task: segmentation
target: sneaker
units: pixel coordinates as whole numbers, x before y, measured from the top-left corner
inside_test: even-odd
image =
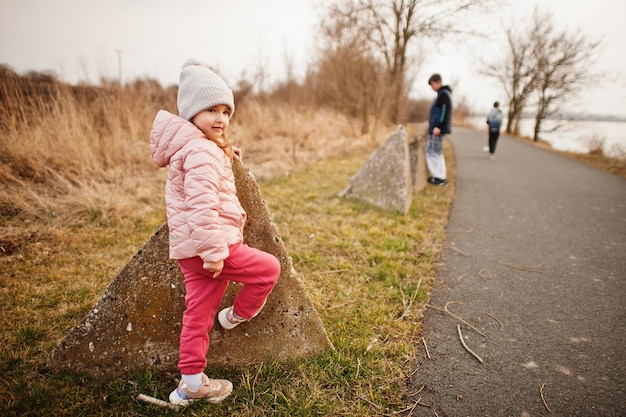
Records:
[[[448,182],[446,179],[442,179],[434,177],[432,177],[428,182],[433,185],[441,186],[445,186]]]
[[[228,330],[232,329],[242,323],[250,320],[258,315],[264,307],[267,301],[267,297],[264,302],[251,319],[246,319],[239,316],[234,312],[233,306],[231,306],[221,310],[218,314],[218,320],[220,324],[223,328]]]
[[[489,148],[488,146],[484,146],[483,149],[484,152],[489,152]]]
[[[234,313],[233,306],[229,307],[221,310],[218,314],[218,320],[220,324],[223,328],[228,330],[232,329],[242,323],[247,321],[247,320],[239,316]]]
[[[186,383],[182,379],[177,388],[169,394],[170,403],[185,406],[194,401],[203,400],[212,403],[218,403],[228,397],[233,390],[233,386],[231,382],[227,380],[217,379],[211,379],[205,374],[202,375],[203,382],[202,386],[196,391],[192,391]]]

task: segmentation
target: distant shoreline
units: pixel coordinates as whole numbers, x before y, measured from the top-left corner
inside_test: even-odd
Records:
[[[534,145],[566,156],[588,165],[612,174],[620,177],[626,179],[626,158],[623,157],[606,155],[603,151],[600,153],[596,151],[580,152],[566,151],[555,148],[549,141],[541,139],[537,142],[526,136],[515,136],[506,134],[508,137]],[[465,124],[461,126],[467,128],[477,130],[482,129],[473,124]],[[606,122],[604,119],[599,122]],[[479,115],[474,117],[481,118]],[[595,122],[593,121],[584,121],[587,122]]]
[[[546,118],[546,120],[565,121],[592,121],[615,122],[626,122],[626,116],[611,115],[591,114],[583,113],[579,114],[569,113],[564,113],[551,116]],[[534,119],[534,114],[523,114],[521,118],[524,119]],[[487,113],[483,114],[472,114],[467,117],[487,117]]]

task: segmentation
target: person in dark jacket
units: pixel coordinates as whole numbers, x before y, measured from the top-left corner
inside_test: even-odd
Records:
[[[440,74],[434,74],[429,78],[428,82],[432,89],[437,93],[437,97],[431,107],[429,118],[428,140],[426,150],[426,161],[428,169],[431,175],[428,179],[429,184],[442,186],[447,184],[445,159],[443,153],[443,139],[445,135],[451,133],[452,115],[452,109],[451,88],[446,85],[442,85],[442,80]]]

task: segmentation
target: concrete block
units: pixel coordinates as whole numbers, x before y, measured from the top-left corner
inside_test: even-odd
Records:
[[[176,371],[182,315],[184,308],[184,289],[183,278],[177,263],[169,258],[168,228],[165,223],[133,257],[114,279],[95,306],[80,323],[70,330],[49,356],[48,366],[52,371],[67,370],[92,374],[121,375],[153,367],[168,371]],[[260,192],[257,182],[251,172],[239,162],[233,164],[238,196],[249,217],[244,230],[244,239],[247,244],[275,255],[281,264],[281,275],[262,312],[253,320],[226,332],[217,321],[210,335],[211,343],[207,359],[209,367],[229,367],[240,368],[274,360],[285,361],[300,357],[318,354],[333,347],[318,315],[294,267]],[[222,307],[230,306],[239,288],[237,284],[231,283],[222,303]]]
[[[410,208],[413,192],[411,165],[406,129],[400,124],[394,133],[368,157],[358,173],[351,179],[348,186],[339,195],[343,197],[354,198],[387,210],[395,210],[406,214]]]

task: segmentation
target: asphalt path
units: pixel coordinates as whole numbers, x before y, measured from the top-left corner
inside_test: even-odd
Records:
[[[457,128],[449,138],[454,148],[457,167],[455,189],[438,281],[424,315],[422,334],[425,344],[409,384],[409,397],[412,416],[533,416],[626,416],[626,180],[600,171],[553,152],[504,136],[499,141],[495,160],[490,160],[482,149],[486,142],[486,133]]]

